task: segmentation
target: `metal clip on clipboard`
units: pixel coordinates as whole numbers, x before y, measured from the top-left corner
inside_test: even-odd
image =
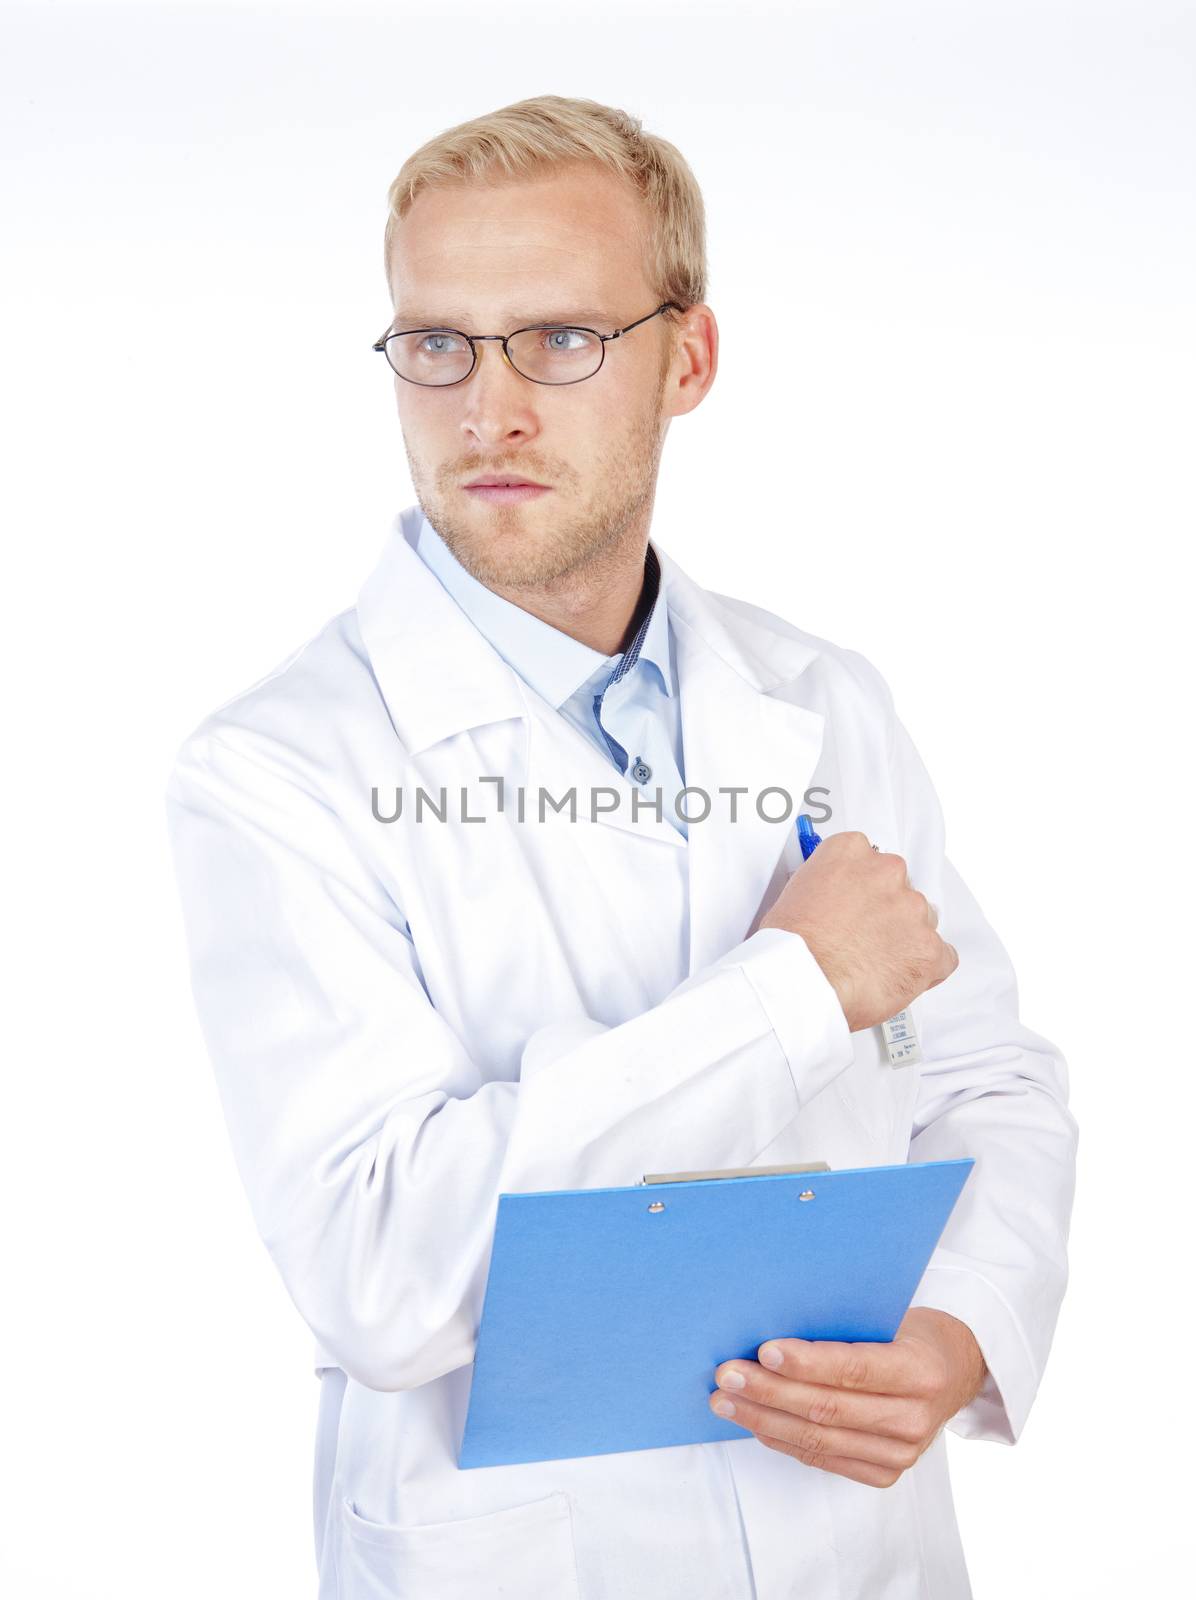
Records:
[[[723,1178],[733,1178],[830,1171],[828,1164],[821,1161],[801,1164],[764,1166],[730,1169],[706,1170],[644,1175],[641,1184],[668,1183],[698,1181]]]

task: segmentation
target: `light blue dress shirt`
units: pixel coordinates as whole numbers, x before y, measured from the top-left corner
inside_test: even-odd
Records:
[[[685,785],[675,643],[659,559],[649,541],[644,576],[652,606],[626,651],[606,656],[494,592],[474,578],[458,561],[425,517],[421,518],[416,552],[500,655],[537,693],[578,728],[605,756],[644,792],[641,812],[654,809],[659,789],[661,817],[688,838],[686,822],[677,815],[676,794]]]

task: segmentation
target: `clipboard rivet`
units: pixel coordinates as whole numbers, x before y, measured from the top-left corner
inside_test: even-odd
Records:
[[[815,1191],[807,1190],[800,1193],[798,1197],[801,1202],[809,1201],[815,1198]]]
[[[658,1213],[665,1211],[665,1202],[653,1201],[647,1208],[650,1213]]]

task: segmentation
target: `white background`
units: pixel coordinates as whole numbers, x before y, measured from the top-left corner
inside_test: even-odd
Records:
[[[192,1010],[160,796],[175,748],[203,714],[262,675],[355,598],[397,509],[412,502],[387,373],[369,347],[391,316],[380,263],[386,187],[408,153],[441,128],[531,93],[577,94],[624,106],[685,152],[705,192],[722,369],[705,404],[671,428],[652,533],[692,576],[866,653],[884,672],[942,796],[951,854],[1015,959],[1025,1021],[1064,1048],[1082,1140],[1070,1288],[1036,1407],[1017,1448],[950,1439],[957,1503],[977,1600],[1174,1594],[1190,1555],[1189,1286],[1192,1146],[1190,633],[1196,28],[1191,6],[1153,0],[838,4],[438,8],[438,21],[401,6],[158,4],[5,6],[0,74],[6,275],[3,303],[4,611],[7,1004],[0,1174],[4,1253],[0,1589],[22,1600],[243,1600],[314,1593],[309,1481],[316,1387],[309,1338],[251,1227]]]

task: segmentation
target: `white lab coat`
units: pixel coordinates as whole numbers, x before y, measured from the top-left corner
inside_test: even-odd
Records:
[[[943,852],[943,819],[929,780],[878,672],[860,655],[811,636],[757,606],[701,590],[658,545],[676,637],[686,780],[719,802],[683,836],[648,810],[630,815],[630,782],[509,668],[415,555],[416,505],[402,514],[357,602],[264,679],[205,719],[182,745],[168,786],[168,814],[199,1010],[242,1178],[263,1240],[316,1341],[322,1384],[314,1476],[320,1600],[790,1600],[959,1600],[970,1592],[952,1506],[943,1434],[890,1489],[874,1489],[802,1464],[752,1439],[466,1471],[455,1466],[499,1192],[633,1184],[646,1172],[824,1160],[836,1167],[972,1156],[977,1163],[915,1297],[969,1324],[991,1368],[983,1392],[949,1424],[960,1436],[1015,1442],[1041,1379],[1063,1291],[1077,1138],[1060,1054],[1018,1021],[1014,977],[1003,949]],[[763,821],[755,797],[770,785],[833,808],[822,835],[852,828],[904,856],[961,960],[955,975],[914,1002],[925,1064],[893,1069],[876,1028],[849,1034],[834,992],[798,935],[754,927],[800,859],[792,821]],[[536,803],[540,785],[556,799],[577,788],[577,820]],[[613,789],[625,803],[590,821],[589,788]],[[412,821],[417,786],[448,810]],[[734,823],[720,785],[747,788]]]

